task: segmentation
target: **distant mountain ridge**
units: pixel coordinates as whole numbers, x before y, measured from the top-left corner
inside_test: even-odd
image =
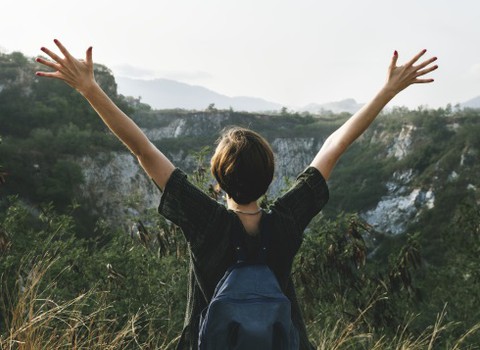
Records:
[[[236,111],[257,112],[261,112],[280,111],[285,105],[260,98],[247,96],[238,96],[230,97],[198,85],[192,85],[169,79],[155,79],[149,80],[139,79],[117,76],[115,79],[118,85],[118,92],[126,96],[141,97],[142,102],[149,104],[153,109],[176,109],[176,108],[201,111],[206,109],[209,105],[213,103],[217,109],[227,109],[231,108]],[[348,98],[338,101],[323,103],[311,103],[303,107],[288,106],[290,110],[301,112],[306,112],[314,114],[334,113],[335,114],[345,112],[354,113],[360,109],[363,105],[352,98]],[[461,104],[462,107],[473,108],[480,108],[480,95]]]
[[[471,99],[461,104],[462,107],[473,108],[480,108],[480,96],[478,96],[476,97]]]
[[[116,77],[119,92],[124,95],[137,97],[141,96],[142,101],[157,109],[167,109],[180,108],[192,110],[204,110],[213,102],[216,108],[223,109],[233,108],[234,110],[251,112],[256,111],[272,111],[281,109],[282,105],[259,98],[243,96],[230,97],[213,91],[201,86],[191,85],[172,80],[166,79],[142,80],[123,77]]]
[[[141,97],[142,102],[149,104],[153,109],[171,109],[180,108],[190,110],[204,110],[213,102],[218,109],[227,109],[231,108],[237,111],[257,112],[274,111],[279,111],[284,105],[260,98],[245,96],[240,96],[230,97],[216,92],[201,86],[193,85],[167,79],[158,79],[148,80],[136,79],[118,76],[116,79],[119,93],[126,96]],[[345,112],[354,113],[364,105],[350,98],[339,101],[321,104],[316,103],[312,103],[302,108],[290,107],[293,111],[306,112],[317,114],[322,114],[326,112],[338,113]]]
[[[360,109],[364,105],[361,103],[357,103],[353,98],[350,98],[339,101],[321,104],[316,103],[312,103],[302,108],[301,111],[307,111],[314,114],[322,114],[326,112],[339,113],[345,112],[354,113]]]

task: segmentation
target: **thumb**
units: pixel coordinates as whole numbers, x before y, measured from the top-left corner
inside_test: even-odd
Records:
[[[86,54],[86,63],[89,65],[93,64],[92,55],[93,48],[91,46],[87,49]]]
[[[390,67],[390,69],[394,69],[396,66],[396,65],[398,58],[398,52],[395,50],[392,57]]]

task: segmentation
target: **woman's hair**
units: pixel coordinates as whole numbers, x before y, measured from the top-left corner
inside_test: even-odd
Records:
[[[248,129],[239,127],[232,127],[225,130],[224,131],[218,141],[218,145],[214,155],[211,160],[211,171],[218,183],[221,189],[225,191],[237,204],[247,204],[260,198],[267,190],[273,178],[274,166],[274,158],[272,149],[266,140],[257,133]]]

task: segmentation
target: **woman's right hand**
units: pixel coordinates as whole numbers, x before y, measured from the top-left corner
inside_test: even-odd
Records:
[[[397,66],[398,55],[397,51],[394,52],[388,72],[387,79],[384,89],[395,95],[409,86],[413,84],[417,84],[430,83],[434,81],[434,79],[428,78],[420,78],[423,76],[437,69],[438,65],[430,65],[437,60],[437,57],[432,57],[424,61],[417,65],[413,65],[428,51],[424,49],[417,54],[409,61],[401,66]]]
[[[54,72],[48,72],[42,71],[36,72],[36,76],[58,79],[64,81],[83,95],[96,83],[94,76],[92,56],[92,47],[89,47],[86,52],[86,60],[81,60],[74,58],[64,46],[56,38],[54,42],[64,56],[63,58],[59,56],[47,48],[42,46],[41,50],[49,56],[54,61],[50,61],[40,57],[37,58],[36,61],[54,70]]]
[[[325,179],[328,179],[337,161],[350,145],[366,130],[386,104],[402,90],[413,84],[426,83],[430,83],[434,80],[430,78],[423,78],[424,75],[436,70],[439,66],[431,64],[438,59],[433,57],[424,61],[417,65],[413,65],[426,53],[426,50],[422,50],[409,61],[403,65],[397,67],[398,54],[395,50],[388,72],[387,81],[383,87],[371,101],[366,104],[331,135],[327,139],[311,164],[320,171]]]

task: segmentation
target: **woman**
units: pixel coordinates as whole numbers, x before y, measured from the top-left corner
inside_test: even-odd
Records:
[[[211,162],[211,170],[221,188],[227,195],[227,208],[210,198],[189,182],[185,174],[174,166],[147,138],[138,126],[113,103],[95,81],[93,70],[92,47],[87,50],[85,60],[76,60],[59,41],[54,40],[64,57],[59,56],[47,48],[40,49],[53,60],[37,58],[38,62],[54,70],[53,72],[36,72],[38,76],[60,79],[66,82],[85,97],[110,129],[134,154],[147,174],[151,177],[163,193],[159,209],[160,213],[181,227],[190,247],[191,259],[189,294],[184,328],[177,349],[197,349],[199,314],[211,299],[215,287],[227,268],[235,262],[231,236],[234,230],[240,230],[244,233],[245,245],[249,253],[255,252],[259,245],[259,233],[266,224],[272,233],[268,264],[274,272],[284,292],[292,302],[292,320],[300,334],[300,349],[311,349],[290,276],[292,261],[301,244],[303,231],[311,220],[322,208],[328,200],[328,189],[326,183],[336,163],[352,142],[364,132],[383,108],[395,95],[412,84],[433,82],[433,79],[421,78],[437,68],[434,56],[414,66],[427,50],[420,52],[404,65],[397,66],[398,53],[394,52],[388,72],[387,81],[374,98],[348,120],[327,139],[307,169],[299,175],[292,188],[274,202],[269,212],[261,211],[257,201],[266,191],[273,177],[274,163],[272,150],[266,141],[258,134],[248,129],[233,128],[225,132],[221,138]]]

